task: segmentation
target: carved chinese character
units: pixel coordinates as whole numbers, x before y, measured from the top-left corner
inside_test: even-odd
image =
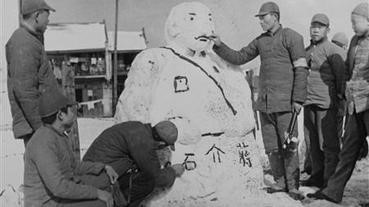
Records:
[[[244,142],[237,144],[237,148],[241,148],[238,150],[239,154],[239,162],[244,166],[252,167],[252,161],[251,163],[250,152],[246,149],[250,146],[246,145]]]
[[[197,166],[196,162],[191,160],[189,160],[189,158],[195,156],[195,154],[193,153],[185,153],[186,158],[185,159],[183,163],[182,164],[186,170],[194,170]]]
[[[214,144],[213,145],[210,149],[209,149],[205,155],[207,155],[211,152],[213,151],[212,155],[213,159],[214,164],[215,163],[217,162],[221,163],[221,158],[220,153],[226,154],[225,153],[224,151],[223,151]]]

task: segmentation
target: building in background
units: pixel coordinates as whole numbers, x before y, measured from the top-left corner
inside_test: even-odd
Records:
[[[86,23],[50,24],[45,34],[45,48],[59,83],[68,94],[74,96],[80,106],[79,111],[79,116],[88,117],[101,117],[112,116],[113,107],[112,104],[112,69],[114,45],[114,36],[106,30],[105,21],[98,23]],[[118,34],[118,41],[117,46],[118,54],[118,95],[123,90],[126,77],[132,61],[139,52],[146,48],[144,36],[142,32],[124,32],[120,31]]]
[[[143,50],[147,48],[145,35],[143,30],[141,31],[134,32],[120,31],[117,32],[117,48],[118,64],[117,90],[118,98],[124,88],[124,83],[127,77],[127,74],[133,61],[137,54]],[[108,34],[109,46],[108,51],[111,58],[111,63],[113,63],[114,45],[114,31],[109,31]]]

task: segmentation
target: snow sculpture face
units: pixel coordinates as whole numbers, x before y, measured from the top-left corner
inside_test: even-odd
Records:
[[[167,43],[174,42],[183,47],[191,50],[197,52],[205,50],[206,48],[210,46],[210,40],[207,38],[214,33],[214,28],[215,28],[211,11],[206,6],[201,3],[197,2],[186,2],[178,5],[173,8],[170,13],[167,19],[165,27],[165,35]]]

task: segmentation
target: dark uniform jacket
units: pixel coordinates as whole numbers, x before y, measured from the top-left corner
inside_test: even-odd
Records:
[[[348,52],[348,55],[346,63],[348,68],[346,75],[347,85],[346,96],[348,103],[348,110],[349,114],[352,114],[355,108],[356,113],[360,113],[369,109],[369,46],[369,35],[367,35],[359,38],[356,34],[351,40]]]
[[[87,199],[97,199],[97,188],[92,186],[81,183],[81,177],[88,174],[97,175],[101,173],[105,166],[103,163],[81,162],[75,158],[67,136],[55,130],[52,126],[46,125],[39,128],[34,134],[30,141],[27,145],[24,157],[24,206],[31,207],[36,207],[45,206],[49,207],[64,206],[63,203],[70,199],[74,200]]]
[[[313,43],[306,49],[307,53],[307,60],[310,71],[308,78],[307,93],[307,99],[304,105],[314,104],[321,108],[326,109],[336,106],[338,102],[337,98],[337,94],[344,95],[345,81],[346,66],[345,65],[345,51],[340,47],[331,42],[326,38],[322,40],[315,44]]]
[[[160,187],[167,187],[173,185],[175,178],[175,172],[173,168],[169,167],[162,169],[160,167],[158,156],[157,157],[155,142],[152,135],[151,125],[147,124],[143,124],[140,122],[131,121],[114,125],[101,133],[90,146],[83,159],[86,161],[101,162],[112,166],[119,176],[124,175],[127,171],[135,166],[140,171],[149,177],[152,177],[155,181],[155,186]]]
[[[350,43],[348,51],[348,55],[346,60],[346,64],[348,68],[345,79],[348,81],[349,80],[352,78],[353,71],[355,66],[355,58],[357,51],[358,43],[359,45],[359,40],[368,41],[369,37],[369,35],[362,37],[361,38],[356,35],[354,35],[351,40]],[[368,77],[362,78],[365,79],[369,79]],[[366,65],[367,69],[369,66],[367,65]],[[364,67],[365,69],[365,66]]]
[[[57,88],[57,83],[47,58],[41,36],[27,29],[26,27],[22,26],[13,33],[6,45],[6,56],[8,68],[8,75],[7,79],[8,89],[8,93],[13,121],[13,131],[16,138],[21,138],[26,135],[34,133],[42,124],[38,108],[38,99],[40,92],[48,89],[53,90]]]
[[[238,51],[233,50],[223,43],[219,46],[214,46],[214,50],[220,57],[229,62],[236,65],[244,64],[252,60],[259,55],[261,60],[259,87],[257,105],[257,110],[268,113],[288,111],[292,111],[292,102],[304,103],[306,96],[306,80],[308,71],[306,67],[305,51],[302,36],[296,32],[288,28],[283,28],[281,26],[273,33],[269,32],[265,32],[255,39],[247,46]]]

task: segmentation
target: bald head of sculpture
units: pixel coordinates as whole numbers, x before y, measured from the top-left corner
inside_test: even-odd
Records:
[[[165,37],[168,44],[174,42],[178,45],[185,48],[197,52],[206,50],[210,45],[210,41],[208,37],[214,34],[215,27],[212,13],[208,7],[201,3],[197,2],[184,2],[172,8],[168,17],[166,21],[165,28]]]

